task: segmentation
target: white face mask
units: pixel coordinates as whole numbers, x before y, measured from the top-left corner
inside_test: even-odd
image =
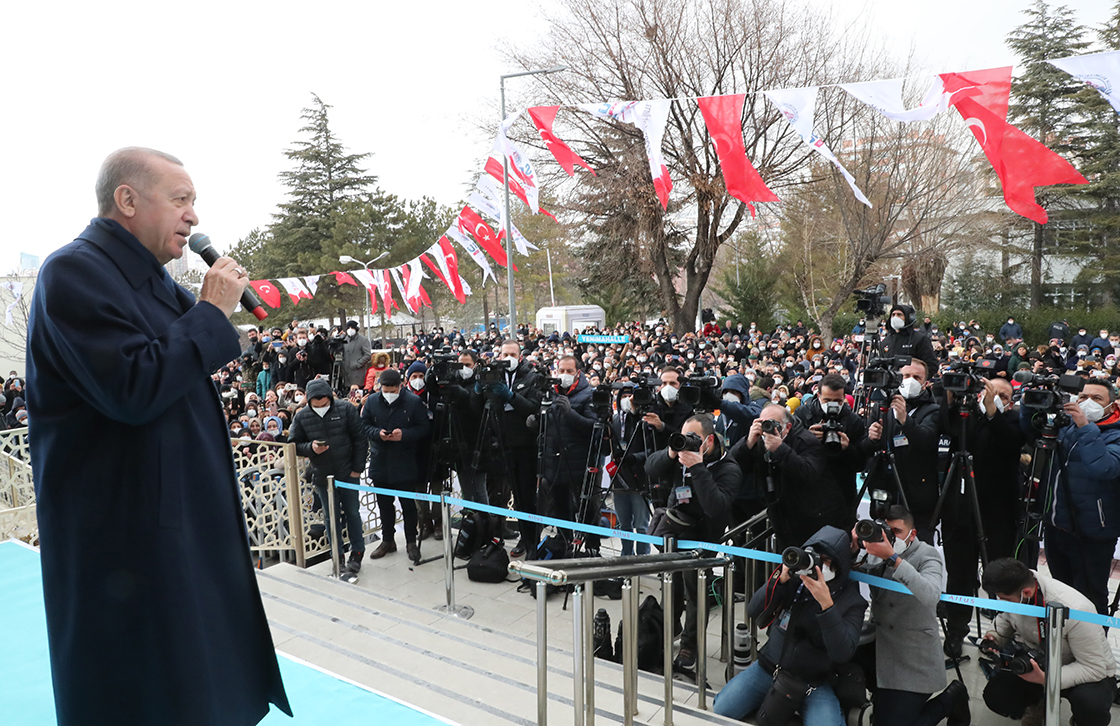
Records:
[[[424,389],[425,385],[425,382],[423,378],[410,379],[409,384],[412,389],[416,391],[420,391]]]
[[[907,533],[905,537],[896,538],[893,547],[895,554],[902,555],[910,545],[909,538],[912,531]]]
[[[302,403],[304,399],[303,395],[298,394],[293,397],[294,402],[298,404],[298,403]]]
[[[298,337],[297,342],[298,347],[302,347],[301,348],[306,346],[308,341],[304,338],[299,338]]]
[[[355,336],[357,333],[356,329],[351,328],[347,330],[347,336],[351,337],[351,338]]]
[[[246,414],[251,418],[256,418],[257,414],[257,410],[255,409],[247,409]]]
[[[631,399],[630,397],[626,397],[621,400],[620,405],[620,409],[625,413],[631,413],[633,410]]]
[[[1077,403],[1089,422],[1095,423],[1103,418],[1105,413],[1105,408],[1095,401],[1091,399],[1086,399]]]
[[[890,322],[891,328],[896,331],[900,330],[906,326],[905,319],[897,317],[892,317]]]
[[[314,412],[321,417],[324,417],[331,407],[329,405],[322,407],[313,406],[311,407]]]
[[[671,403],[677,400],[678,396],[678,389],[670,385],[665,385],[660,389],[660,394],[667,403]]]
[[[823,582],[830,582],[835,578],[836,574],[832,568],[830,564],[824,563],[821,568],[821,578]]]
[[[382,395],[387,404],[391,404],[396,401],[399,396],[399,393],[394,393],[382,392]]]
[[[568,373],[562,373],[558,376],[559,378],[561,387],[565,389],[571,388],[575,381],[575,375]]]
[[[468,380],[473,377],[474,373],[474,369],[464,367],[459,370],[459,376],[464,380]]]
[[[736,402],[740,401],[738,396],[735,392],[727,391],[722,396],[722,400]]]
[[[915,398],[921,394],[922,388],[920,382],[918,382],[916,378],[905,378],[902,382],[899,388],[900,395],[907,399]]]
[[[518,364],[518,358],[513,356],[506,356],[504,359],[511,370],[517,369]]]
[[[1002,398],[996,397],[994,400],[994,404],[996,408],[997,412],[1002,413],[1005,411],[1005,406],[1004,402]]]

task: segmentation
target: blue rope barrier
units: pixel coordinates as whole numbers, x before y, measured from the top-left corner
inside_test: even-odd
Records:
[[[655,536],[558,519],[470,501],[448,496],[447,503],[459,507],[565,529],[569,529],[655,545],[663,545],[663,539]],[[971,596],[943,593],[939,599],[949,603],[1039,618],[1047,617],[1044,607]],[[676,543],[681,549],[702,549],[772,563],[781,563],[780,554],[733,546],[690,540],[681,540]],[[423,493],[362,485],[335,480],[336,487],[417,500],[440,503],[440,496]],[[849,576],[852,580],[865,583],[871,586],[904,594],[913,594],[906,586],[893,580],[852,570]],[[1113,617],[1071,609],[1069,619],[1098,625],[1108,628],[1120,627],[1120,616]]]

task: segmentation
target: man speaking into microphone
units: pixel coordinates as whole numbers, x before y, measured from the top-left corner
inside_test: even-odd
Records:
[[[50,256],[40,271],[30,314],[27,349],[27,407],[34,423],[29,435],[37,501],[48,634],[58,724],[251,726],[267,715],[270,702],[290,713],[252,565],[228,436],[212,373],[239,355],[238,335],[229,320],[249,280],[246,272],[227,256],[217,259],[205,276],[198,300],[172,281],[162,265],[182,255],[196,218],[193,181],[176,158],[151,149],[125,148],[112,153],[103,164],[96,183],[98,215],[75,241]]]

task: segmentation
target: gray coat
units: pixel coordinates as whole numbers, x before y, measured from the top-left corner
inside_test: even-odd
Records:
[[[931,694],[944,688],[947,684],[941,638],[936,610],[941,591],[943,564],[937,549],[917,539],[902,553],[897,568],[887,563],[861,569],[906,585],[913,595],[872,587],[870,627],[874,629],[876,645],[876,662],[877,684],[879,688]]]
[[[364,386],[366,371],[371,359],[371,348],[369,340],[359,333],[347,340],[344,346],[343,369],[344,384],[347,388],[351,385]]]

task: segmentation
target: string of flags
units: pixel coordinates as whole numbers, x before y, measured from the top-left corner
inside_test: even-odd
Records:
[[[437,278],[462,304],[473,291],[461,274],[455,244],[482,270],[483,284],[496,277],[491,262],[518,270],[506,252],[506,229],[510,229],[512,247],[522,257],[537,249],[506,217],[502,196],[508,175],[509,192],[534,212],[556,218],[540,205],[540,180],[528,155],[509,138],[509,130],[525,111],[552,157],[571,178],[577,166],[595,176],[595,170],[554,133],[554,123],[561,108],[634,126],[642,132],[655,195],[666,210],[673,183],[661,149],[672,102],[696,101],[717,154],[728,194],[747,205],[753,217],[756,203],[781,201],[748,159],[741,129],[746,93],[684,99],[659,99],[564,106],[537,106],[513,112],[499,125],[493,147],[468,201],[442,236],[418,257],[394,268],[330,272],[337,284],[359,285],[368,291],[373,312],[378,310],[378,297],[387,312],[398,307],[393,295],[393,286],[410,313],[432,304],[422,280]],[[903,123],[926,122],[952,107],[959,113],[1000,180],[1006,205],[1015,213],[1044,225],[1048,214],[1035,200],[1035,187],[1089,183],[1068,161],[1007,121],[1012,69],[1008,67],[938,74],[919,105],[907,110],[902,101],[903,82],[900,78],[838,85],[841,89],[889,119]],[[819,87],[760,91],[811,149],[836,167],[860,202],[873,206],[852,175],[814,130],[815,110]],[[1120,50],[1049,60],[1051,64],[1096,89],[1120,114]],[[321,275],[272,280],[250,282],[265,304],[278,309],[284,291],[295,305],[315,295]]]

